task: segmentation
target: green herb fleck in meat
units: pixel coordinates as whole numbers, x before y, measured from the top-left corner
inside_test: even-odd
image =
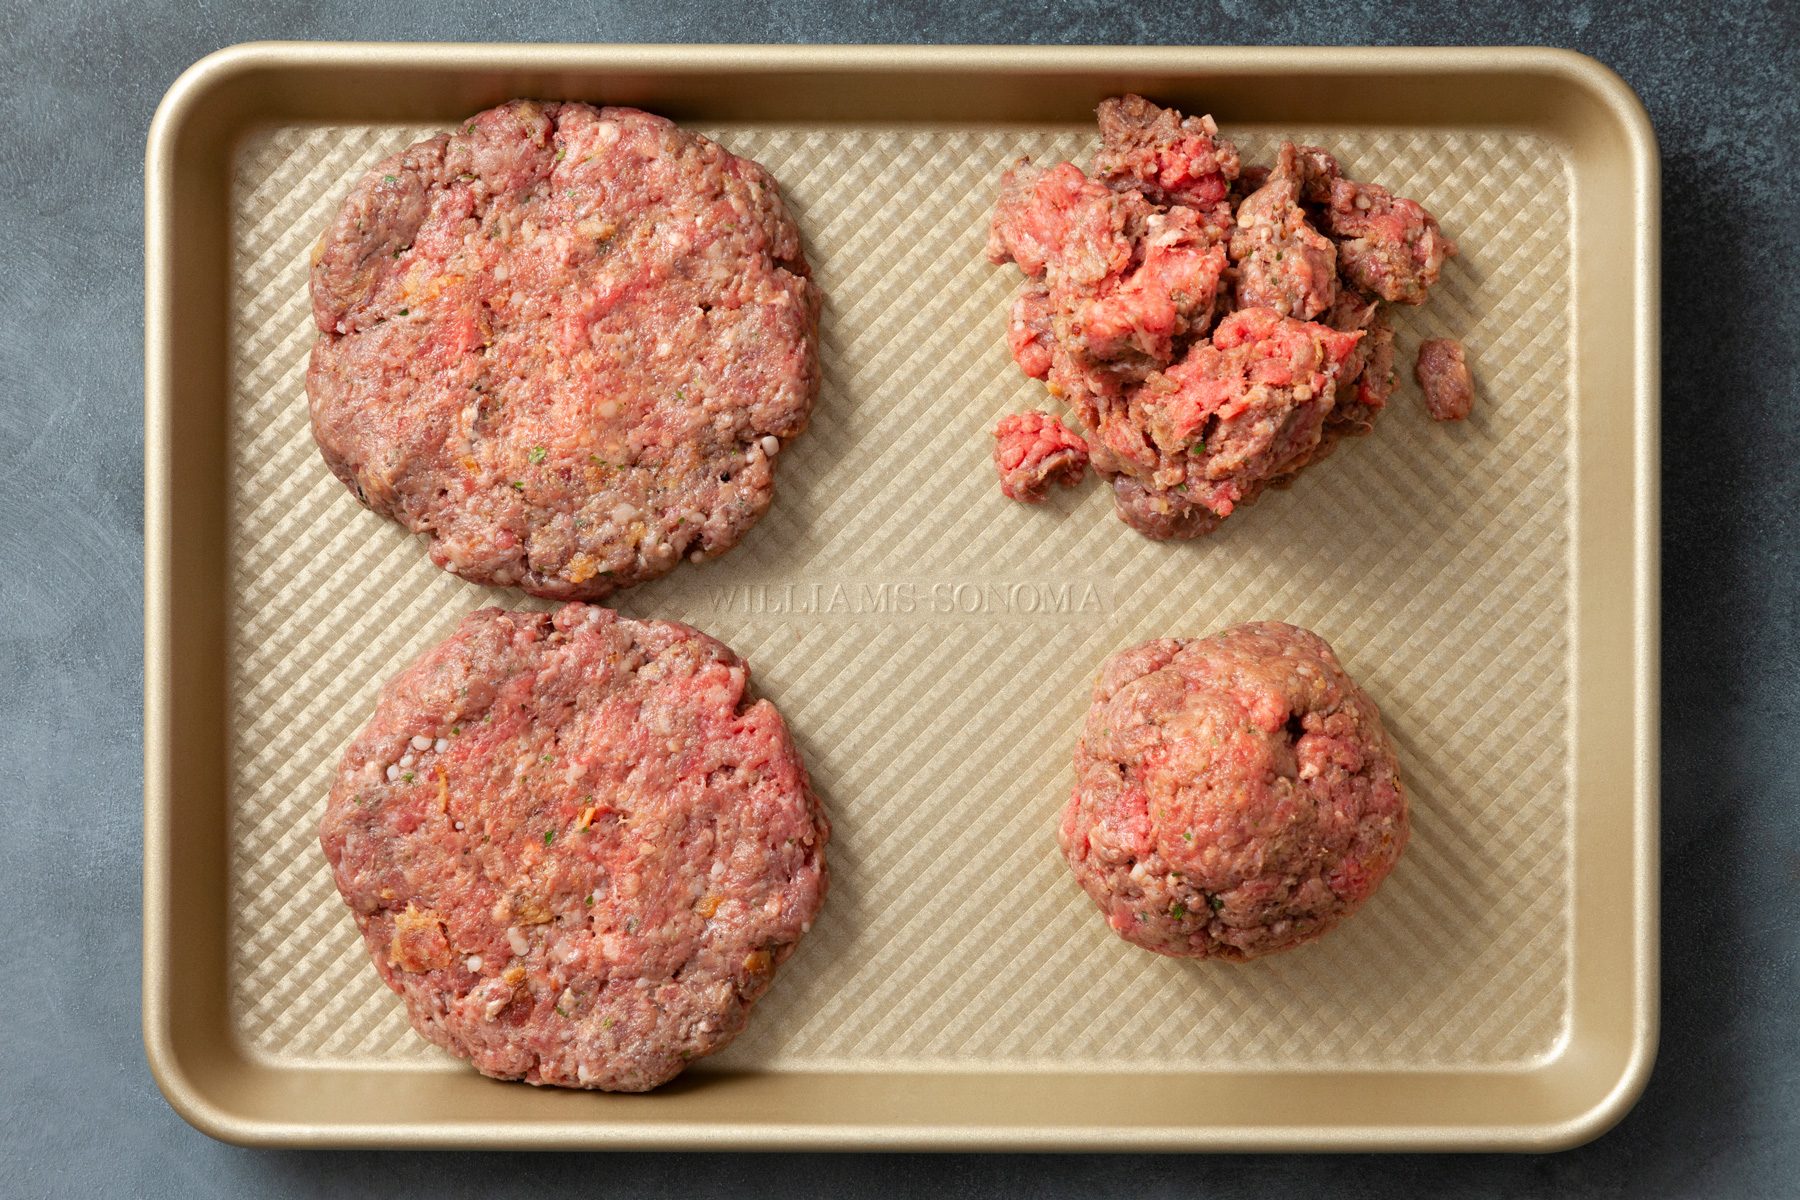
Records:
[[[525,484],[523,480],[516,480],[511,482],[511,485],[514,489],[522,491],[524,490]]]
[[[543,839],[543,844],[547,847],[551,845],[555,840],[556,832],[554,829],[548,829],[544,832]]]
[[[528,452],[528,457],[531,463],[535,464],[539,464],[543,462],[547,455],[547,451],[545,447],[539,446],[533,446]]]
[[[1217,895],[1208,896],[1208,906],[1215,912],[1221,911],[1224,906],[1223,898]]]
[[[397,176],[390,174],[386,174],[384,177],[384,182],[389,183],[397,183]]]
[[[554,161],[559,162],[563,161],[566,156],[566,147],[564,148],[559,148],[554,157]]]
[[[409,784],[413,782],[415,777],[413,772],[409,771],[403,773],[401,776],[401,780]]]
[[[560,1003],[555,1006],[556,1013],[566,1019],[569,1018],[570,1014],[564,1010]]]
[[[1182,901],[1176,901],[1171,906],[1169,912],[1171,917],[1178,920],[1186,917],[1188,911]]]

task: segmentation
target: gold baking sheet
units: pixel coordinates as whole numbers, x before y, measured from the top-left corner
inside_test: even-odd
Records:
[[[1206,1089],[1249,1077],[1275,1089],[1362,1078],[1374,1112],[1388,1089],[1505,1086],[1566,1070],[1577,1054],[1583,988],[1631,988],[1631,973],[1594,980],[1578,930],[1584,906],[1623,905],[1642,928],[1626,870],[1614,895],[1581,889],[1583,805],[1601,805],[1579,715],[1595,669],[1632,691],[1632,654],[1583,670],[1584,623],[1641,624],[1631,586],[1583,596],[1584,533],[1629,541],[1639,510],[1627,469],[1591,497],[1593,440],[1632,436],[1591,418],[1598,388],[1582,367],[1588,310],[1610,302],[1585,236],[1585,143],[1549,121],[1490,126],[1425,120],[1343,123],[1325,106],[1283,121],[1197,71],[1191,83],[1249,159],[1266,161],[1282,135],[1331,146],[1350,173],[1422,200],[1463,248],[1424,309],[1395,308],[1402,387],[1374,432],[1196,544],[1150,544],[1116,522],[1098,485],[1032,510],[1000,498],[988,459],[997,414],[1050,401],[1010,363],[1001,335],[1018,274],[981,259],[997,175],[1017,155],[1084,160],[1094,136],[1078,111],[998,122],[908,113],[902,91],[885,115],[745,114],[686,95],[677,70],[660,107],[773,171],[799,220],[827,302],[821,331],[825,381],[810,431],[782,454],[774,509],[732,553],[615,597],[622,612],[688,621],[732,644],[788,719],[834,822],[832,897],[736,1045],[692,1069],[662,1103],[738,1089],[885,1085],[951,1106],[991,1091],[1136,1079],[1145,1098],[1163,1097],[1195,1146],[1257,1142],[1207,1133]],[[216,494],[216,726],[218,989],[209,1014],[245,1087],[266,1079],[353,1079],[466,1090],[480,1111],[554,1108],[603,1145],[624,1118],[641,1144],[706,1144],[715,1139],[677,1114],[661,1126],[625,1097],[558,1097],[485,1082],[417,1037],[371,968],[316,845],[316,825],[335,760],[388,676],[477,606],[537,603],[459,581],[429,565],[419,541],[358,507],[321,461],[306,429],[307,252],[352,178],[377,160],[482,105],[484,97],[431,120],[342,120],[302,103],[238,129],[218,162],[220,308],[213,453],[195,456]],[[1201,634],[1252,617],[1288,620],[1320,631],[1383,708],[1413,805],[1414,839],[1395,873],[1360,915],[1317,945],[1243,966],[1162,960],[1111,936],[1060,860],[1052,831],[1070,782],[1069,754],[1096,666],[1112,650],[1152,636]],[[1409,373],[1418,340],[1462,337],[1479,383],[1476,418],[1449,427],[1428,420]],[[646,102],[599,71],[569,97]],[[821,1123],[785,1144],[887,1144]],[[398,1116],[467,1144],[430,1105]],[[317,1120],[299,1140],[381,1140]],[[1095,1115],[1094,1145],[1145,1142]],[[1627,841],[1641,810],[1625,803],[1605,829]],[[915,1144],[1026,1144],[952,1133]],[[1632,745],[1601,748],[1629,784]],[[152,587],[181,591],[183,580],[153,570]]]

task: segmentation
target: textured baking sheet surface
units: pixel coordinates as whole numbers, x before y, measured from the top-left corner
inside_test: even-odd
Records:
[[[773,170],[800,219],[827,302],[823,330],[824,385],[811,430],[781,456],[774,509],[734,552],[618,597],[622,612],[690,621],[735,646],[792,727],[835,824],[828,906],[738,1042],[713,1062],[749,1069],[1509,1069],[1549,1056],[1565,1031],[1569,1001],[1570,817],[1571,219],[1569,167],[1555,144],[1526,134],[1292,129],[1339,151],[1349,171],[1423,200],[1464,248],[1424,310],[1396,310],[1402,389],[1374,432],[1193,545],[1152,545],[1116,522],[1098,485],[1031,510],[1000,498],[987,460],[997,413],[1049,402],[1008,360],[1001,330],[1018,274],[986,265],[980,251],[997,173],[1019,153],[1086,160],[1090,130],[755,128],[706,130]],[[230,497],[230,997],[233,1026],[247,1053],[280,1064],[458,1068],[412,1033],[370,966],[317,848],[316,828],[334,762],[385,678],[477,606],[536,603],[458,581],[428,564],[419,541],[359,508],[321,463],[308,434],[303,374],[312,335],[305,292],[308,250],[354,174],[435,128],[307,127],[266,129],[239,146],[233,191]],[[1393,876],[1362,914],[1317,945],[1246,966],[1176,962],[1132,948],[1109,933],[1060,860],[1053,826],[1070,781],[1069,754],[1097,663],[1115,649],[1152,636],[1202,634],[1250,617],[1289,620],[1321,631],[1380,705],[1398,745],[1415,818],[1413,842]],[[1464,337],[1482,393],[1474,420],[1456,427],[1429,422],[1409,374],[1419,338]],[[1267,160],[1276,130],[1232,128],[1248,158]]]

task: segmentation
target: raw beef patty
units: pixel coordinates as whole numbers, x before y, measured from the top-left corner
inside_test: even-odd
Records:
[[[602,607],[571,603],[553,614],[483,609],[384,687],[374,715],[343,755],[322,822],[322,848],[383,981],[402,997],[415,1030],[492,1077],[566,1086],[641,1092],[729,1043],[819,910],[828,884],[823,852],[830,831],[781,717],[770,703],[747,698],[748,667],[723,644],[683,624],[625,619]]]
[[[820,297],[773,179],[760,167],[662,118],[632,109],[513,101],[380,163],[355,186],[317,247],[310,280],[317,338],[307,377],[314,436],[332,470],[368,507],[431,539],[432,561],[466,578],[553,598],[596,598],[730,548],[769,507],[774,456],[805,427],[819,382],[816,334]]]

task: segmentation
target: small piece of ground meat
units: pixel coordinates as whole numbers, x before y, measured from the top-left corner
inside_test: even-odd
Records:
[[[1232,142],[1220,136],[1211,116],[1184,117],[1176,110],[1159,106],[1136,94],[1105,99],[1096,110],[1103,144],[1094,159],[1094,176],[1111,185],[1137,190],[1158,205],[1182,205],[1194,210],[1220,230],[1229,229],[1231,219],[1227,193],[1241,166],[1238,151]]]
[[[1008,347],[1015,361],[1028,378],[1042,379],[1050,372],[1052,360],[1052,328],[1049,293],[1041,280],[1028,280],[1015,299],[1007,331]]]
[[[1047,310],[1056,337],[1088,363],[1135,357],[1163,363],[1172,355],[1174,340],[1208,324],[1227,259],[1223,247],[1194,211],[1182,207],[1159,213],[1138,193],[1110,191],[1067,162],[1047,169],[1023,160],[1006,173],[993,219],[987,254],[996,264],[1014,260],[1028,277],[1042,277]],[[1033,298],[1020,299],[1027,310],[1039,303]],[[1029,355],[1028,371],[1040,361]]]
[[[1044,500],[1052,483],[1071,488],[1080,483],[1088,466],[1089,454],[1087,443],[1054,416],[1038,410],[1004,416],[995,429],[994,462],[1000,476],[1002,493],[1009,499],[1034,504]]]
[[[1415,201],[1397,196],[1379,185],[1362,183],[1343,177],[1333,157],[1314,146],[1299,149],[1304,175],[1303,192],[1308,202],[1323,206],[1320,213],[1321,228],[1338,243],[1338,267],[1343,276],[1358,287],[1393,302],[1420,305],[1439,278],[1444,261],[1458,253],[1455,243],[1443,234],[1433,216]]]
[[[1338,290],[1336,249],[1332,242],[1313,228],[1299,202],[1303,176],[1296,147],[1285,141],[1280,148],[1278,164],[1261,187],[1245,198],[1239,208],[1229,244],[1230,257],[1237,268],[1237,303],[1240,308],[1267,307],[1283,315],[1310,321],[1331,307]]]
[[[1380,303],[1347,286],[1321,322],[1341,332],[1363,332],[1363,337],[1344,364],[1336,386],[1336,401],[1323,426],[1318,443],[1311,450],[1294,458],[1267,482],[1269,488],[1284,489],[1292,485],[1303,470],[1330,456],[1344,438],[1369,435],[1394,386],[1394,332]]]
[[[1354,434],[1367,433],[1371,428],[1376,415],[1385,405],[1394,385],[1393,362],[1393,330],[1378,300],[1346,287],[1321,322],[1344,333],[1362,331],[1365,335],[1345,364],[1338,382],[1337,402],[1330,423],[1355,426]]]
[[[1221,321],[1210,342],[1197,344],[1184,359],[1146,385],[1132,403],[1161,458],[1150,482],[1164,488],[1181,487],[1186,495],[1224,518],[1239,502],[1314,447],[1334,403],[1337,377],[1362,336],[1283,316],[1266,307],[1240,310]]]
[[[1154,541],[1191,540],[1211,533],[1224,519],[1205,505],[1188,500],[1178,493],[1150,487],[1129,475],[1116,475],[1111,478],[1116,516],[1129,527]]]
[[[1474,400],[1473,382],[1465,360],[1463,344],[1454,339],[1430,339],[1421,343],[1415,365],[1415,377],[1423,391],[1427,408],[1432,418],[1439,421],[1454,421],[1466,419],[1471,413]]]
[[[1209,323],[1227,260],[1225,248],[1210,238],[1191,209],[1175,208],[1145,217],[1143,233],[1133,248],[1138,258],[1119,278],[1101,281],[1093,295],[1071,303],[1068,327],[1081,355],[1091,361],[1109,361],[1138,354],[1153,362],[1163,362],[1175,353],[1175,339]]]
[[[1147,213],[1148,205],[1132,206],[1132,200],[1091,182],[1075,165],[1066,162],[1047,169],[1022,158],[1003,175],[987,244],[987,257],[998,265],[1012,260],[1029,277],[1043,276],[1054,262],[1064,277],[1092,281],[1121,270],[1131,261],[1131,245],[1123,231],[1135,207]]]

